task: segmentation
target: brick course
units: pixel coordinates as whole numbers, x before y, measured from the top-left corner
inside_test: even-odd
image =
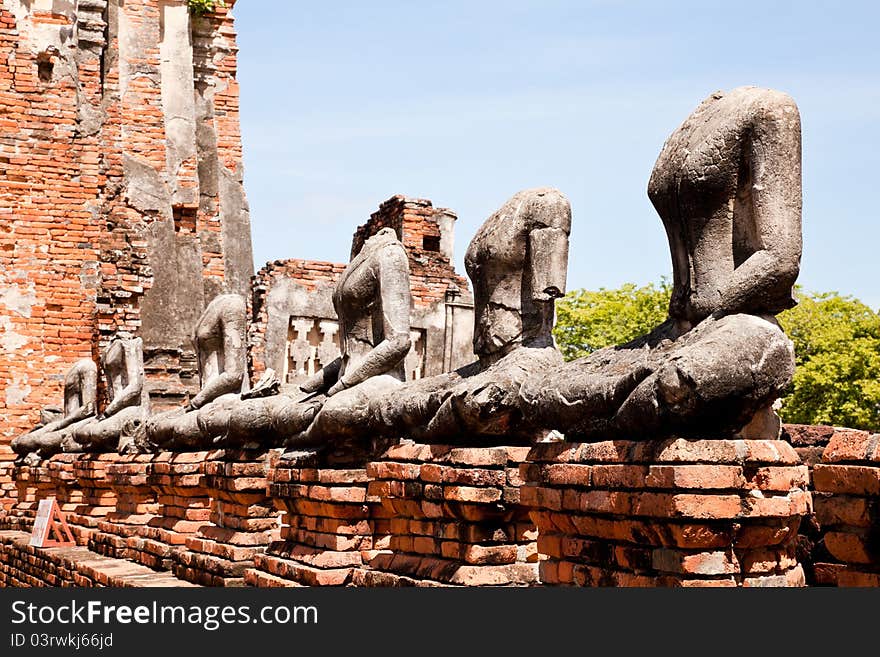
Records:
[[[775,440],[677,440],[662,441],[541,444],[533,448],[521,470],[525,484],[519,492],[538,528],[538,550],[541,555],[541,582],[550,585],[600,586],[803,586],[805,577],[796,555],[797,530],[801,518],[812,510],[806,469],[790,444]]]
[[[816,518],[821,531],[821,539],[827,558],[814,564],[817,584],[844,586],[880,586],[880,435],[862,431],[837,429],[824,452],[821,463],[816,464],[813,471]]]

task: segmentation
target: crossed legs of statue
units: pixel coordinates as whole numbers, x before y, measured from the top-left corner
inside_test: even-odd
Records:
[[[524,385],[521,394],[522,412],[537,424],[557,428],[569,437],[600,439],[656,437],[660,432],[688,437],[710,438],[741,429],[757,413],[771,404],[782,392],[790,380],[794,369],[793,346],[772,317],[735,314],[718,319],[710,317],[676,339],[668,322],[647,336],[626,345],[603,349],[583,358],[569,362]]]
[[[405,436],[420,442],[452,444],[460,443],[499,444],[530,443],[545,432],[542,427],[535,428],[523,422],[519,405],[519,392],[524,382],[562,364],[562,356],[552,347],[535,348],[519,347],[487,367],[473,363],[454,372],[406,383],[372,400],[373,423],[382,432],[396,437]]]
[[[84,451],[91,452],[117,451],[121,436],[132,436],[138,431],[143,419],[143,409],[139,406],[131,406],[122,409],[109,417],[81,425],[71,432],[72,441]]]
[[[72,433],[96,421],[93,415],[58,429],[56,428],[61,422],[55,422],[17,438],[16,442],[17,448],[22,450],[22,453],[35,453],[44,458],[63,451],[76,451],[75,444],[72,440]],[[65,445],[69,448],[64,450]]]

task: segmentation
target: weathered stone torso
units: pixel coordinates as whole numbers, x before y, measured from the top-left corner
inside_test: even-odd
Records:
[[[648,187],[648,194],[663,222],[668,236],[673,263],[673,292],[669,316],[694,323],[716,311],[720,303],[719,291],[729,284],[735,270],[753,254],[766,246],[755,220],[752,196],[754,152],[753,130],[779,94],[770,90],[742,87],[727,93],[717,92],[708,97],[666,141],[654,167]],[[791,286],[783,283],[761,299],[755,299],[754,312],[772,314],[792,306]]]
[[[351,262],[341,275],[333,294],[333,304],[340,322],[340,335],[342,350],[342,361],[340,376],[355,369],[373,349],[385,339],[380,278],[382,262],[382,252],[386,250],[398,250],[404,263],[407,256],[401,243],[394,238],[385,239],[381,236],[376,236],[367,241],[363,249]],[[402,362],[386,373],[401,380],[406,380]]]

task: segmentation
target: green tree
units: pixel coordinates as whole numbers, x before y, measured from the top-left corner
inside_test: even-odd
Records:
[[[588,354],[603,347],[627,342],[648,332],[666,319],[671,291],[669,283],[664,278],[659,285],[649,284],[641,287],[628,283],[617,289],[601,288],[597,291],[579,290],[572,291],[556,304],[557,320],[554,333],[558,346],[566,359],[571,360]]]
[[[207,13],[213,12],[218,7],[225,7],[225,0],[188,0],[187,3],[192,14],[196,16],[201,16]]]
[[[781,415],[786,422],[840,425],[870,430],[880,429],[880,315],[857,299],[831,292],[801,295],[797,306],[779,315],[780,323],[794,343],[797,367],[789,393],[784,399]]]
[[[804,293],[799,289],[799,305],[780,314],[779,321],[795,345],[796,371],[780,412],[784,422],[840,425],[870,430],[880,430],[880,315],[857,299],[835,293]],[[650,331],[666,318],[671,287],[665,279],[658,285],[637,286],[628,283],[617,289],[575,290],[557,303],[557,322],[554,333],[560,349],[567,360],[578,358],[606,346],[624,343]]]

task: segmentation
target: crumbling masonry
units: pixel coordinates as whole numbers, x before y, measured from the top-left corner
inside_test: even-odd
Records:
[[[281,447],[139,454],[60,454],[38,461],[14,460],[10,441],[50,418],[61,403],[64,374],[81,358],[95,361],[115,337],[142,339],[146,388],[153,412],[182,406],[199,390],[191,331],[208,303],[222,293],[240,293],[248,303],[248,374],[253,384],[271,368],[285,386],[295,386],[339,355],[339,326],[331,295],[346,265],[302,260],[275,261],[254,274],[238,115],[234,2],[196,19],[183,0],[2,0],[0,7],[0,330],[0,586],[203,586],[725,586],[880,585],[880,449],[877,434],[832,427],[784,426],[781,441],[772,426],[755,426],[745,435],[654,439],[474,446],[467,435],[455,446],[404,441],[370,454],[341,449],[287,453]],[[392,228],[407,252],[412,300],[410,350],[404,362],[407,382],[448,373],[473,361],[474,295],[452,264],[455,214],[421,199],[393,195],[354,234],[352,252],[383,228]],[[52,495],[66,514],[78,546],[43,549],[27,545],[38,501]],[[490,259],[495,243],[490,235],[475,255]],[[106,406],[107,390],[99,390],[99,409]],[[553,283],[549,302],[565,290]]]

